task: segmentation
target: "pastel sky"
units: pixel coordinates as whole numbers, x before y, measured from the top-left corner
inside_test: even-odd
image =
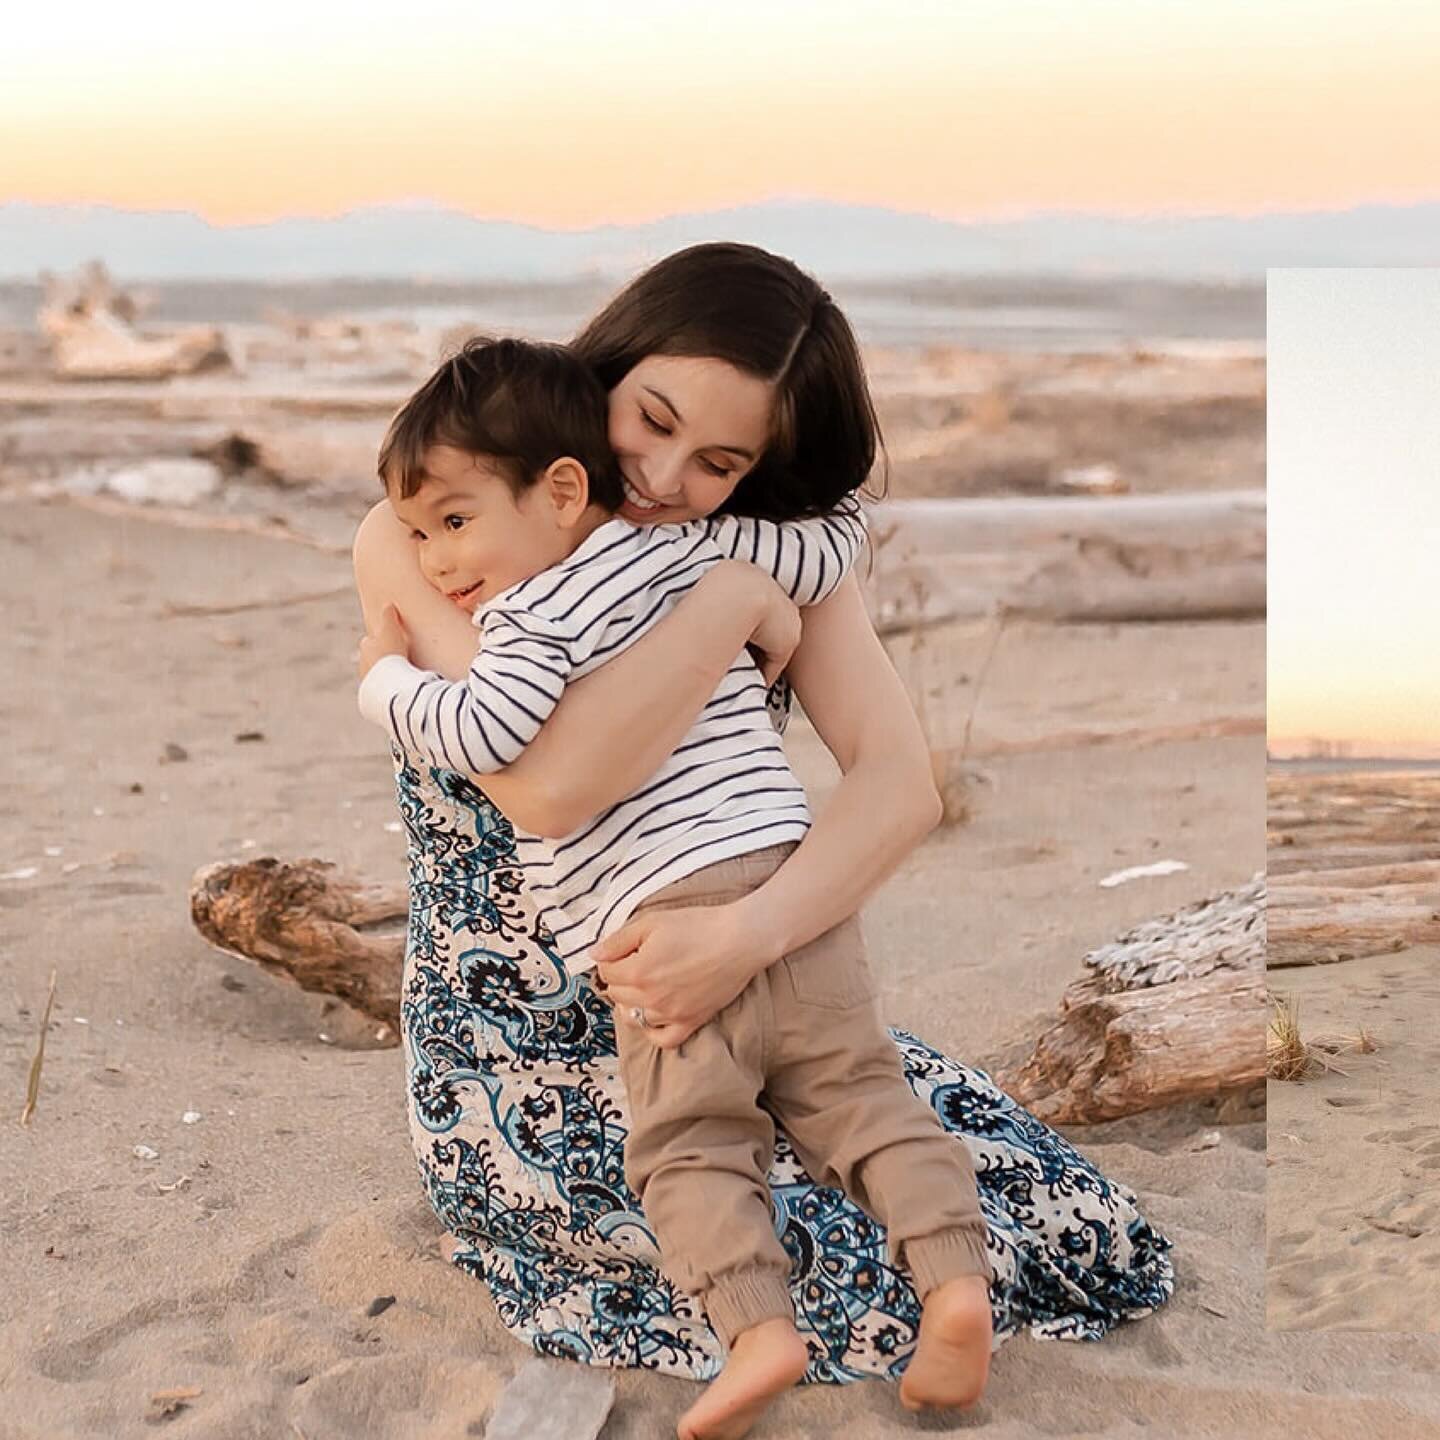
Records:
[[[244,0],[235,6],[152,0],[10,6],[0,48],[0,199],[188,209],[224,223],[422,198],[489,216],[568,228],[800,194],[966,218],[1065,208],[1130,212],[1242,212],[1440,198],[1440,8],[1430,0],[1025,0],[718,0],[520,0],[376,5],[369,0]]]
[[[1314,736],[1351,740],[1359,751],[1440,755],[1440,269],[1294,269],[1268,272],[1268,705],[1271,742]]]

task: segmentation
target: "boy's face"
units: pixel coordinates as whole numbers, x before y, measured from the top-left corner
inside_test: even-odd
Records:
[[[557,525],[544,483],[533,486],[516,496],[503,476],[484,459],[442,444],[429,447],[424,456],[426,477],[413,495],[399,499],[394,487],[388,488],[391,507],[418,546],[420,567],[428,582],[468,613],[502,591],[563,560],[573,547],[573,533]]]

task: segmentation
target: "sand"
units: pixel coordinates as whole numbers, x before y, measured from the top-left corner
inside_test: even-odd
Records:
[[[1372,1053],[1344,1053],[1330,1058],[1343,1069],[1295,1083],[1272,1082],[1269,1087],[1268,1254],[1268,1313],[1271,1326],[1287,1329],[1440,1330],[1440,1032],[1440,947],[1417,947],[1404,952],[1274,973],[1273,990],[1296,998],[1305,1037],[1372,1035],[1378,1048]]]
[[[1440,1011],[1440,948],[1433,944],[1436,885],[1427,877],[1440,857],[1436,776],[1431,769],[1315,762],[1273,768],[1268,780],[1271,869],[1272,992],[1294,1001],[1304,1039],[1345,1049],[1328,1057],[1339,1069],[1269,1086],[1268,1316],[1277,1329],[1440,1330],[1440,1046],[1435,1023]],[[1361,872],[1365,887],[1345,885],[1347,857],[1377,858],[1386,855],[1422,862],[1391,868],[1382,887],[1373,865]],[[1340,912],[1350,916],[1337,933],[1306,939]],[[1385,921],[1363,920],[1386,904],[1395,907]],[[1346,953],[1359,956],[1333,963],[1298,964]],[[1367,1053],[1351,1049],[1362,1034],[1376,1046]],[[1283,932],[1274,923],[1281,912],[1290,918]]]
[[[188,924],[185,886],[197,865],[227,857],[321,854],[362,873],[398,875],[402,857],[383,745],[353,709],[354,604],[345,595],[218,616],[167,616],[166,606],[333,592],[347,579],[344,559],[277,540],[176,529],[143,519],[15,500],[0,509],[7,783],[0,791],[0,874],[37,873],[0,881],[5,983],[0,989],[0,1084],[13,1115],[0,1129],[4,1286],[0,1309],[0,1437],[145,1437],[150,1394],[183,1385],[203,1391],[167,1427],[206,1439],[481,1436],[494,1394],[530,1355],[502,1331],[483,1287],[438,1259],[438,1225],[420,1193],[407,1138],[400,1052],[358,1049],[367,1031],[344,1013],[205,946]],[[1258,1122],[1222,1127],[1200,1106],[1073,1133],[1108,1173],[1132,1185],[1176,1246],[1179,1292],[1165,1312],[1090,1346],[1013,1340],[999,1352],[985,1402],[971,1416],[912,1422],[884,1384],[797,1391],[755,1433],[781,1440],[977,1429],[1006,1440],[1047,1436],[1433,1436],[1440,1432],[1440,1340],[1433,1336],[1268,1335],[1263,1328],[1264,1130]],[[1080,954],[1135,921],[1244,879],[1262,862],[1263,752],[1259,733],[1179,743],[1035,750],[984,759],[974,822],[932,837],[871,907],[868,926],[889,1016],[975,1063],[994,1064],[1024,1045],[1077,970]],[[1161,625],[1007,631],[986,685],[975,734],[985,744],[1087,726],[1127,730],[1219,715],[1262,715],[1263,633],[1259,625]],[[667,1436],[694,1390],[686,1382],[622,1372],[607,1438]],[[978,627],[936,634],[931,685],[950,725],[985,645]],[[38,1110],[28,1130],[14,1125],[51,969],[60,974]],[[1192,867],[1184,873],[1101,891],[1109,870],[1172,855]],[[814,739],[796,727],[796,762],[822,801],[828,778]],[[373,1319],[365,1311],[381,1295],[396,1302]],[[1383,1113],[1367,1129],[1402,1128]]]

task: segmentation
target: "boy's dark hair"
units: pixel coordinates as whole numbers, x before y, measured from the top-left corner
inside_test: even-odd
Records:
[[[401,499],[415,494],[425,477],[424,456],[428,448],[439,443],[495,462],[516,495],[530,487],[550,464],[561,457],[575,458],[587,472],[590,501],[613,513],[624,501],[620,471],[609,446],[607,395],[588,365],[564,346],[506,338],[472,337],[407,400],[391,423],[379,451],[377,469],[384,486],[396,486]]]
[[[760,459],[717,512],[783,521],[827,512],[866,483],[883,444],[859,349],[848,321],[821,285],[789,260],[753,246],[726,242],[695,245],[664,258],[637,276],[586,325],[570,347],[593,369],[608,392],[648,354],[717,358],[776,386],[771,437]]]

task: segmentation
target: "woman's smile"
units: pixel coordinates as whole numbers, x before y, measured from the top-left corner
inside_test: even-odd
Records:
[[[628,479],[623,479],[623,486],[627,501],[633,506],[643,511],[651,511],[661,508],[660,502],[644,496]]]
[[[634,524],[646,524],[661,520],[678,521],[693,518],[693,513],[680,506],[655,499],[647,495],[626,476],[622,474],[622,481],[625,500],[617,514]]]

